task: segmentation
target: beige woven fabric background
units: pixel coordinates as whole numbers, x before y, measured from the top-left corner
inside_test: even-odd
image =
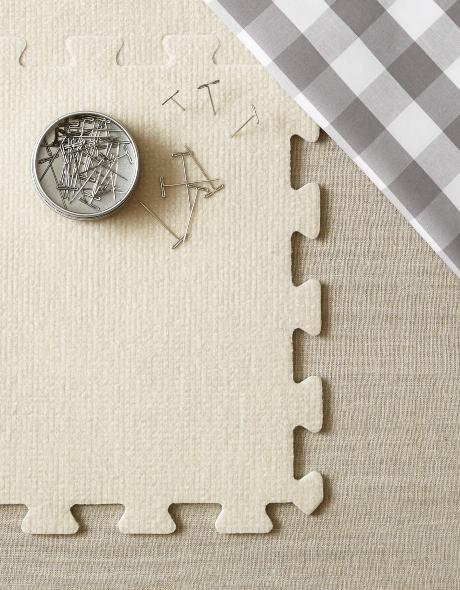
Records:
[[[0,590],[45,590],[264,589],[451,589],[460,588],[459,446],[459,284],[456,278],[351,161],[323,134],[319,143],[306,145],[297,138],[293,140],[293,184],[314,181],[321,183],[323,204],[322,235],[316,242],[294,237],[296,283],[315,276],[324,283],[324,329],[322,337],[313,339],[296,334],[296,378],[319,373],[325,380],[326,421],[321,435],[297,431],[295,474],[300,477],[310,466],[324,473],[327,497],[316,513],[308,518],[293,506],[271,506],[268,510],[276,525],[273,533],[263,536],[221,536],[213,529],[219,506],[175,506],[172,511],[180,530],[170,537],[124,536],[115,527],[123,510],[121,506],[75,507],[74,512],[83,529],[76,537],[31,537],[19,532],[25,507],[0,507]]]

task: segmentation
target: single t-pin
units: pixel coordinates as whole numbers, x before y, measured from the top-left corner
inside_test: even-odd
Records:
[[[206,88],[208,92],[210,101],[214,115],[218,114],[217,113],[214,103],[210,87],[212,85],[218,84],[221,80],[214,80],[214,81],[206,83],[203,84],[196,88],[198,89],[198,90]]]
[[[184,111],[186,110],[175,98],[179,92],[179,90],[178,90],[175,92],[162,103],[162,106],[164,106],[167,102],[171,100],[172,101]]]
[[[253,112],[253,115],[230,136],[232,138],[236,136],[249,122],[255,118],[256,122],[257,126],[260,122],[256,109],[254,105],[255,104],[251,104],[251,108]]]
[[[188,177],[186,163],[185,158],[191,155],[189,151],[184,152],[176,152],[172,154],[172,158],[181,158],[183,169],[184,183],[186,188],[187,196],[189,204],[189,209],[192,209],[192,202],[190,192],[190,185]]]

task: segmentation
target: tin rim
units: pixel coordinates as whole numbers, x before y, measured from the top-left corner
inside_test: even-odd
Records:
[[[125,126],[112,117],[97,111],[76,111],[61,116],[48,125],[34,145],[31,162],[31,168],[32,178],[37,192],[44,202],[52,209],[63,216],[72,219],[86,220],[99,219],[111,215],[123,205],[124,205],[136,187],[139,177],[139,152],[134,139]],[[116,125],[124,132],[131,143],[136,159],[136,168],[131,182],[123,198],[111,207],[101,212],[89,213],[76,213],[64,208],[60,206],[47,195],[40,183],[37,172],[36,163],[38,151],[42,140],[48,133],[53,128],[60,122],[72,116],[80,116],[83,115],[96,116],[106,118]]]

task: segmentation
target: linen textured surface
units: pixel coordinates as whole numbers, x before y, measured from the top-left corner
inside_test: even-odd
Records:
[[[205,0],[306,112],[336,141],[398,208],[422,236],[456,273],[460,272],[460,0],[290,0]]]

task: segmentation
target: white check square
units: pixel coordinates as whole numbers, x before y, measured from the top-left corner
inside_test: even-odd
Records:
[[[445,75],[449,77],[452,82],[460,89],[460,56],[456,61],[449,66],[445,71]]]
[[[445,13],[434,0],[397,0],[386,10],[415,41],[421,35],[435,22]]]
[[[460,212],[460,175],[459,173],[443,191],[454,205]]]
[[[387,129],[406,151],[415,159],[442,131],[416,102],[413,102],[401,112],[399,116],[394,119]]]
[[[329,6],[325,0],[311,0],[307,3],[301,2],[298,0],[274,0],[274,4],[282,11],[286,14],[286,15],[299,30],[304,31],[314,23],[325,11],[329,9]]]
[[[356,39],[339,57],[332,62],[331,66],[335,71],[356,95],[361,94],[385,69],[381,63],[372,53],[360,39]]]

